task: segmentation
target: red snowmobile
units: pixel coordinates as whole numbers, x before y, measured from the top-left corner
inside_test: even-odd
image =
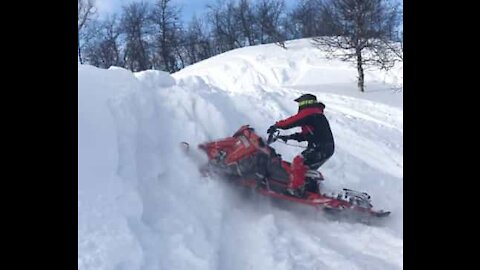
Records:
[[[345,189],[340,192],[331,194],[322,194],[320,190],[320,184],[324,179],[321,173],[315,170],[308,170],[306,174],[303,197],[295,197],[287,194],[286,189],[289,179],[289,173],[290,163],[283,160],[270,145],[277,140],[280,132],[270,133],[266,142],[248,125],[244,125],[230,137],[216,141],[204,143],[197,146],[208,156],[208,162],[199,168],[204,175],[214,174],[243,186],[254,188],[260,194],[271,197],[313,206],[322,209],[331,214],[359,214],[363,217],[381,217],[388,216],[390,212],[373,210],[368,193]],[[183,142],[185,149],[188,150],[188,143]]]

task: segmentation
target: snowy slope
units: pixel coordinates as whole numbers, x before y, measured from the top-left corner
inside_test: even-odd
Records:
[[[102,70],[89,66],[79,65],[79,236],[78,269],[403,269],[403,92],[391,90],[402,85],[402,67],[398,66],[389,73],[371,69],[366,75],[367,93],[356,93],[354,67],[347,63],[326,59],[320,51],[311,47],[306,39],[287,42],[287,51],[275,45],[263,45],[237,49],[190,66],[171,76],[160,71],[131,72],[117,68]],[[201,178],[192,163],[179,152],[178,142],[186,140],[194,144],[231,135],[240,125],[250,124],[262,134],[274,122],[296,112],[294,98],[308,90],[316,94],[326,105],[325,114],[330,121],[337,145],[337,153],[320,169],[326,178],[325,190],[335,190],[344,187],[365,191],[372,195],[374,206],[393,211],[392,216],[381,226],[332,221],[309,208],[294,206],[281,207],[257,196],[245,198],[220,182]],[[288,160],[292,159],[301,149],[276,142],[273,146]]]

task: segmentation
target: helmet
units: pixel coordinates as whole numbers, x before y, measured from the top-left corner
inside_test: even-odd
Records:
[[[315,104],[317,103],[317,98],[315,95],[309,94],[304,94],[302,95],[293,101],[295,101],[299,103],[299,107],[302,107],[306,105]]]
[[[301,110],[307,108],[314,107],[318,107],[324,110],[325,106],[322,102],[318,102],[316,96],[312,94],[304,94],[302,95],[293,101],[299,102],[298,103],[298,109]]]
[[[302,95],[293,101],[299,102],[307,100],[311,100],[316,101],[317,99],[318,98],[314,95],[310,94],[304,94]]]

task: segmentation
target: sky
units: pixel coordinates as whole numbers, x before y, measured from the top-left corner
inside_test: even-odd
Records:
[[[190,20],[195,13],[199,17],[206,9],[206,5],[216,3],[217,0],[174,0],[175,3],[182,7],[182,20],[186,22]],[[120,12],[122,6],[129,3],[138,1],[140,0],[96,0],[97,6],[98,11],[100,16],[104,16],[109,13],[116,12]],[[287,7],[292,7],[297,0],[286,0]],[[157,0],[145,0],[145,1],[154,3]]]
[[[215,3],[219,0],[174,0],[172,1],[182,8],[181,16],[182,22],[188,23],[194,15],[196,15],[201,18],[202,14],[206,11],[206,5]],[[99,15],[101,17],[115,12],[120,13],[122,6],[132,2],[141,1],[139,0],[96,0],[96,4]],[[294,7],[298,0],[285,0],[288,10]],[[403,0],[391,0],[397,3],[398,1],[403,8]],[[399,26],[399,31],[403,31],[403,20]],[[144,1],[153,3],[158,0],[144,0]]]

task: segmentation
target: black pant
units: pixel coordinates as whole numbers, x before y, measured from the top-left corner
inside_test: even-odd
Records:
[[[311,169],[316,170],[319,168],[333,155],[334,151],[334,144],[332,143],[328,143],[330,144],[326,144],[312,148],[308,148],[301,153],[304,159],[304,164],[308,166]]]

